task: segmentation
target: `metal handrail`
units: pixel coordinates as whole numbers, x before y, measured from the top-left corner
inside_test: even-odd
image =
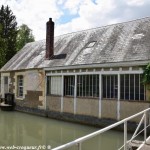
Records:
[[[62,150],[73,146],[78,145],[78,149],[81,150],[81,143],[96,136],[109,130],[118,126],[122,124],[124,124],[124,150],[127,150],[127,122],[132,119],[140,115],[144,114],[145,116],[145,121],[146,119],[146,114],[149,110],[150,112],[150,108],[149,108],[147,109],[146,109],[136,114],[124,119],[113,124],[109,126],[94,132],[87,135],[79,138],[73,141],[57,147],[52,149],[53,150]],[[144,140],[146,140],[146,129],[145,127],[144,134]],[[146,123],[146,121],[143,122]],[[143,126],[146,127],[146,125]]]

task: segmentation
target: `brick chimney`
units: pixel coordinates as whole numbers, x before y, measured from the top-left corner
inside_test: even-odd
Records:
[[[49,60],[54,54],[54,21],[53,23],[52,18],[49,18],[49,20],[46,24],[46,53],[45,58]]]

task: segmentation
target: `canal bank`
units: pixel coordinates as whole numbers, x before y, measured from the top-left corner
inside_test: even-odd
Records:
[[[46,117],[50,118],[64,121],[68,122],[72,122],[74,123],[87,125],[95,127],[103,128],[117,122],[117,120],[111,119],[104,119],[106,118],[100,119],[96,117],[81,115],[76,115],[69,113],[62,112],[64,113],[58,112],[45,110],[37,109],[38,108],[22,107],[17,105],[15,108],[16,111],[32,114],[39,116]],[[127,127],[128,132],[133,133],[137,127],[138,126],[137,122],[131,121],[129,121],[128,124],[128,129]],[[122,125],[115,127],[114,130],[121,131],[125,130],[124,129],[124,125],[122,123]],[[148,128],[148,133],[150,133],[150,131]],[[142,130],[143,126],[143,124],[141,127]]]

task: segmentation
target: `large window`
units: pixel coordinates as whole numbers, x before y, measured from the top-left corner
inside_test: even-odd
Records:
[[[62,77],[60,76],[50,76],[52,77],[47,77],[47,94],[50,95],[50,94],[53,95],[61,95],[61,91],[62,85],[61,87],[62,83]]]
[[[98,97],[99,95],[99,75],[78,75],[77,78],[77,96],[86,97]]]
[[[90,75],[77,75],[77,79],[76,81],[77,83],[75,85],[75,75],[64,76],[64,82],[63,80],[64,85],[62,85],[62,76],[55,76],[47,77],[47,94],[56,95],[60,95],[64,94],[64,96],[74,96],[76,90],[76,95],[79,97],[99,97],[99,74],[92,74]],[[144,100],[145,98],[145,91],[144,86],[141,82],[141,75],[139,74],[121,74],[120,77],[120,90],[119,88],[120,94],[120,99],[127,100]],[[118,75],[102,75],[102,91],[102,97],[108,99],[117,99],[118,97]],[[20,86],[22,85],[21,78],[19,79],[20,83],[19,87],[20,91],[24,91],[21,89],[24,87]],[[19,92],[17,93],[21,93],[23,92]],[[77,85],[76,87],[74,86]],[[63,89],[63,94],[62,92]]]
[[[18,97],[23,97],[23,75],[19,75],[17,79],[18,81],[18,89],[17,93]]]
[[[117,75],[103,75],[102,82],[103,80],[103,98],[112,98],[110,99],[114,98],[117,98],[118,94],[118,79]]]
[[[74,96],[74,92],[75,82],[75,76],[64,76],[64,95],[69,96]]]
[[[120,90],[121,94],[120,92],[121,96],[120,94],[121,99],[128,100],[144,100],[145,98],[144,85],[141,83],[141,79],[142,75],[138,74],[127,74],[125,75],[121,75],[120,82]]]

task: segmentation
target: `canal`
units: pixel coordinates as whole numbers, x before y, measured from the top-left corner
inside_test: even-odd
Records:
[[[48,146],[48,144],[52,148],[64,144],[73,140],[80,137],[93,132],[99,129],[99,128],[82,125],[71,123],[56,120],[37,116],[24,113],[16,112],[17,111],[12,112],[8,112],[0,111],[0,146],[14,146],[44,146],[42,145]],[[110,131],[103,134],[85,142],[83,146],[82,150],[115,150],[120,147],[123,143],[123,133],[115,131]],[[130,134],[129,137],[131,136]]]

